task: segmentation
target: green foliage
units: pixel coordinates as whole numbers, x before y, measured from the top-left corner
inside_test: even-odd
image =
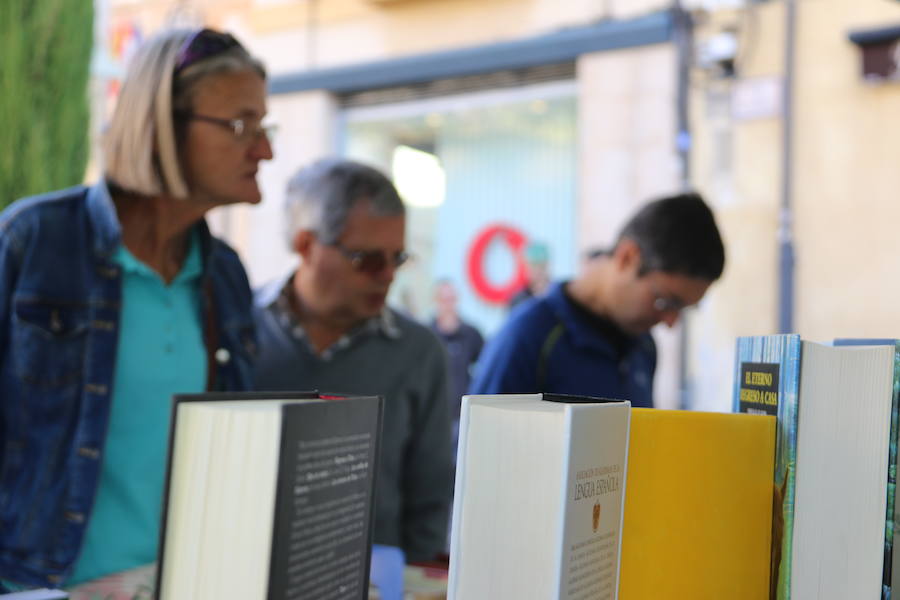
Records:
[[[80,183],[83,179],[88,158],[89,136],[89,111],[88,88],[89,68],[93,39],[93,0],[0,0],[0,208],[21,196],[48,191]]]

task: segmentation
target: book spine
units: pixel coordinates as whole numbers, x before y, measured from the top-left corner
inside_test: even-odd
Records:
[[[795,487],[797,424],[802,343],[799,336],[794,334],[738,338],[737,346],[734,391],[734,412],[741,412],[742,366],[746,363],[759,363],[778,366],[776,446],[776,455],[773,478],[773,509],[772,562],[770,578],[770,597],[774,600],[790,600]]]
[[[457,596],[457,591],[461,561],[460,553],[461,539],[461,529],[463,505],[462,500],[465,496],[465,477],[458,476],[466,472],[466,452],[469,429],[470,401],[469,396],[463,396],[459,423],[456,474],[454,485],[454,500],[452,507],[451,538],[447,600],[455,600]]]
[[[556,524],[557,534],[554,570],[557,586],[556,599],[568,599],[566,575],[565,570],[567,564],[565,558],[568,554],[568,546],[571,542],[567,536],[569,528],[569,521],[572,517],[569,507],[569,491],[574,483],[574,477],[572,461],[573,433],[573,421],[576,412],[571,405],[566,405],[564,415],[563,447],[568,449],[563,455],[558,492],[559,496],[558,506],[562,508],[559,519]]]
[[[894,556],[893,545],[895,525],[897,521],[895,512],[897,507],[896,500],[896,488],[898,431],[900,431],[900,339],[894,343],[894,358],[892,400],[890,425],[887,484],[887,499],[885,529],[884,560],[882,590],[882,600],[890,600],[892,593],[892,583],[894,568]]]
[[[614,598],[618,598],[618,592],[621,580],[622,547],[623,541],[625,506],[625,499],[627,492],[628,476],[628,459],[630,452],[631,428],[631,421],[632,409],[629,401],[626,417],[626,429],[625,436],[626,442],[624,451],[623,464],[622,489],[622,509],[619,516],[619,520],[618,529],[619,533],[616,553],[615,576],[614,589],[616,592]]]

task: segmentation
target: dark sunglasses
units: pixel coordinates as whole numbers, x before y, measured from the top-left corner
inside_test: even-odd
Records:
[[[240,43],[230,34],[206,28],[199,30],[190,36],[183,44],[176,57],[175,68],[176,74],[193,64],[212,57],[236,47],[241,48]]]
[[[338,242],[330,244],[340,251],[344,256],[350,260],[351,264],[355,270],[369,274],[378,274],[390,264],[394,268],[398,268],[406,262],[410,256],[406,251],[398,251],[391,256],[386,252],[382,250],[354,250],[346,248]]]

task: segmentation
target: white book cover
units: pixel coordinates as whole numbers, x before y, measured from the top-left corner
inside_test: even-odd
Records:
[[[606,600],[617,598],[630,412],[630,402],[548,401],[541,394],[529,395],[468,396],[463,399],[451,544],[449,600],[480,597],[538,600],[587,598]]]

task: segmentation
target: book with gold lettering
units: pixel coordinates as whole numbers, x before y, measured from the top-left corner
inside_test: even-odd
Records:
[[[156,591],[157,600],[263,600],[269,598],[327,598],[354,600],[366,596],[372,543],[372,509],[383,404],[382,397],[327,397],[312,393],[261,393],[177,395],[174,400]]]
[[[890,590],[883,585],[891,558],[885,530],[894,526],[886,521],[893,493],[889,484],[892,444],[896,445],[895,389],[896,349],[892,345],[838,346],[803,341],[796,334],[738,338],[736,355],[734,407],[737,411],[776,414],[777,424],[774,493],[771,598],[778,600],[813,598],[824,600],[889,597]]]
[[[451,542],[448,599],[538,600],[591,598],[597,600],[614,600],[617,596],[630,408],[629,402],[544,394],[464,396],[462,406]]]
[[[775,416],[633,408],[632,413],[624,520],[619,600],[653,600],[661,598],[759,600],[768,596],[770,538],[772,507],[771,493],[775,440]]]

